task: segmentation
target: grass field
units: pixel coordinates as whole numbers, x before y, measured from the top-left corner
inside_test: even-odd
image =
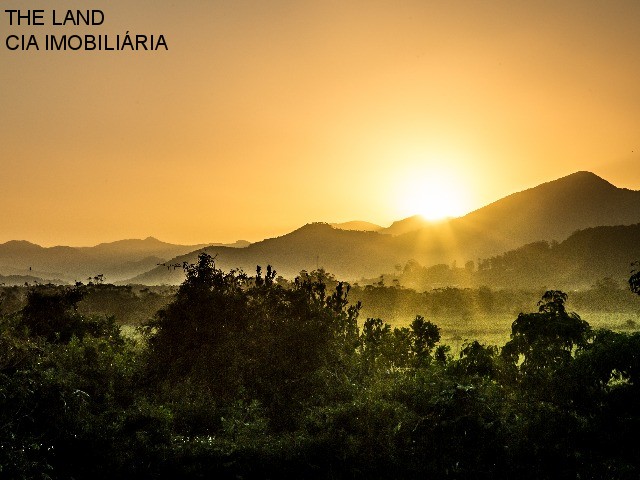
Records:
[[[455,318],[444,316],[433,316],[428,318],[441,329],[441,343],[450,346],[452,355],[457,355],[465,342],[475,340],[490,345],[503,346],[509,339],[511,331],[511,326],[517,315],[498,314],[491,316],[472,316],[468,318]],[[640,313],[589,312],[580,315],[582,319],[587,321],[593,329],[605,329],[622,332],[631,332],[640,330]],[[387,320],[388,323],[394,327],[408,327],[413,319],[404,317]]]

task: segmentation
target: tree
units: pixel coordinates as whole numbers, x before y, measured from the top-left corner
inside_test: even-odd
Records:
[[[586,345],[590,331],[589,324],[583,320],[575,313],[567,313],[565,306],[567,296],[564,292],[553,290],[546,292],[538,303],[538,313],[520,313],[512,325],[511,340],[505,344],[502,350],[502,356],[509,364],[518,365],[521,373],[530,379],[541,378],[549,374],[552,369],[563,366],[571,359],[574,348],[580,348]]]
[[[183,265],[186,276],[173,301],[157,313],[155,320],[149,323],[150,334],[149,343],[149,372],[152,379],[169,384],[191,382],[214,399],[227,400],[234,398],[241,385],[240,373],[242,361],[238,353],[242,351],[240,340],[241,333],[246,332],[250,318],[246,291],[244,287],[247,277],[241,272],[233,270],[227,273],[215,267],[214,258],[201,252],[196,263]]]
[[[174,301],[161,310],[150,326],[149,351],[149,370],[155,381],[166,385],[165,394],[172,398],[177,385],[183,385],[188,391],[200,392],[218,406],[228,406],[238,399],[259,400],[273,423],[282,428],[292,426],[297,414],[306,402],[333,394],[330,384],[340,383],[345,375],[345,358],[354,353],[357,342],[357,317],[360,305],[348,305],[349,286],[338,282],[334,293],[327,295],[324,283],[306,279],[298,279],[287,288],[275,282],[276,272],[268,265],[265,278],[259,266],[255,277],[250,278],[238,271],[224,272],[216,267],[213,258],[203,252],[195,265],[185,265],[186,277]]]
[[[389,352],[389,348],[392,333],[390,325],[386,324],[379,318],[369,318],[364,322],[359,339],[359,346],[358,350],[361,356],[360,360],[364,368],[364,373],[369,376],[379,363],[389,359],[386,358]]]
[[[431,354],[435,346],[440,340],[440,330],[435,324],[430,321],[426,321],[423,316],[417,315],[410,325],[411,331],[411,348],[415,356],[418,365],[428,364],[431,359]]]
[[[630,290],[640,296],[640,262],[635,262],[631,265],[637,268],[632,269],[631,275],[628,282],[630,287]]]
[[[88,334],[96,336],[117,334],[117,328],[113,317],[86,317],[78,313],[78,304],[84,297],[86,290],[82,283],[72,287],[59,287],[51,285],[38,285],[29,289],[27,293],[27,302],[21,313],[22,325],[27,327],[30,335],[36,337],[43,337],[50,342],[68,343],[74,336],[81,338]]]
[[[476,375],[482,377],[487,377],[492,378],[496,371],[496,355],[498,351],[497,347],[490,345],[481,344],[477,339],[473,341],[465,343],[462,347],[459,360],[453,364],[454,370],[459,371],[467,375]]]

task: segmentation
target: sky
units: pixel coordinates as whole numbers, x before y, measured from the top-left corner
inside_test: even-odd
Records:
[[[56,2],[47,0],[4,0],[0,12],[0,242],[23,239],[43,245],[89,245],[126,238],[155,237],[174,243],[253,241],[281,235],[310,222],[364,220],[384,225],[419,212],[427,216],[462,215],[512,193],[582,170],[592,171],[619,187],[640,190],[640,1],[382,1],[104,0]],[[168,51],[45,51],[45,35],[108,35],[112,42],[126,34],[165,35]],[[60,24],[68,9],[95,9],[104,12],[103,25],[52,25],[54,9]],[[44,9],[44,25],[9,25],[8,9]],[[8,49],[8,36],[35,35],[40,50]]]

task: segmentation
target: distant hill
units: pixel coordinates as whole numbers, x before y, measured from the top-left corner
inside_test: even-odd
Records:
[[[640,224],[626,226],[607,226],[595,227],[577,231],[560,243],[535,242],[487,259],[480,263],[476,278],[476,283],[505,288],[513,287],[528,288],[546,287],[556,289],[574,289],[589,288],[599,280],[609,277],[619,285],[624,285],[630,276],[632,262],[640,260]]]
[[[384,227],[370,222],[362,221],[348,221],[350,222],[336,223],[331,223],[330,225],[335,228],[343,230],[364,231],[379,231],[384,230]]]
[[[83,281],[92,276],[103,273],[108,281],[124,280],[148,270],[169,259],[206,246],[211,244],[189,245],[177,245],[164,242],[152,237],[144,239],[133,239],[104,243],[91,247],[70,247],[66,246],[44,247],[25,241],[10,241],[0,245],[0,274],[22,277],[32,277],[47,281],[51,280],[71,282],[78,280]],[[235,247],[245,247],[249,242],[239,241],[231,245]]]
[[[156,284],[177,284],[185,277],[181,268],[175,267],[185,262],[193,263],[200,251],[206,251],[216,258],[217,265],[224,269],[239,268],[253,274],[257,265],[272,265],[282,276],[293,277],[303,270],[311,270],[321,267],[341,278],[351,280],[376,277],[383,273],[395,272],[410,260],[415,260],[422,265],[448,264],[495,257],[536,242],[565,241],[575,231],[597,227],[640,224],[640,192],[618,188],[592,173],[578,172],[573,174],[506,197],[461,217],[433,223],[416,216],[397,221],[387,228],[366,222],[358,221],[335,224],[319,223],[309,224],[285,235],[250,244],[242,241],[231,244],[172,245],[151,237],[141,240],[124,240],[87,247],[43,247],[24,241],[12,241],[0,245],[0,274],[62,280],[70,282],[102,273],[109,282],[126,282]],[[533,263],[528,274],[536,276],[543,266]],[[607,258],[606,253],[600,253],[595,263]]]
[[[374,232],[342,230],[327,224],[310,224],[281,237],[263,240],[240,250],[221,247],[207,247],[205,251],[215,256],[218,266],[225,269],[239,267],[251,274],[257,266],[271,264],[283,276],[294,276],[301,270],[322,267],[344,279],[357,279],[394,271],[397,265],[413,259],[424,265],[442,263],[461,262],[494,256],[535,241],[562,241],[577,230],[600,226],[628,225],[640,223],[640,192],[618,188],[590,172],[579,172],[509,196],[461,217],[437,223],[429,223],[417,216],[394,223],[390,228]],[[129,280],[134,283],[167,284],[182,282],[182,270],[159,267]],[[172,259],[170,263],[195,262],[198,251]],[[395,235],[391,232],[406,232]]]
[[[413,215],[415,216],[408,217],[404,219],[393,222],[390,226],[383,229],[379,232],[394,235],[400,235],[411,232],[430,227],[430,223],[421,216],[419,215]]]
[[[212,246],[172,259],[169,264],[194,263],[200,251],[205,251],[215,257],[217,266],[224,269],[240,268],[249,273],[254,273],[257,265],[265,267],[269,264],[275,267],[279,274],[292,278],[302,270],[312,270],[322,267],[342,278],[351,278],[354,272],[364,272],[368,275],[374,275],[380,272],[380,268],[393,267],[395,261],[400,258],[394,247],[395,241],[392,236],[379,234],[375,232],[342,230],[325,223],[312,223],[304,226],[288,234],[254,243],[243,249]],[[181,269],[167,268],[161,266],[129,280],[130,283],[153,284],[172,284],[179,283],[185,278]]]
[[[45,279],[37,276],[27,275],[0,275],[0,286],[21,286],[25,284],[29,284],[32,285],[38,283],[42,284],[47,283],[53,283],[59,285],[63,285],[68,283],[68,282],[59,278],[49,278]]]

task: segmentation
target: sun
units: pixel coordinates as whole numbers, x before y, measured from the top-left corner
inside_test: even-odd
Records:
[[[419,215],[430,221],[439,221],[451,217],[456,217],[466,213],[466,193],[460,185],[460,179],[450,173],[441,171],[418,172],[410,178],[406,178],[402,183],[398,196],[401,213],[406,216]]]

